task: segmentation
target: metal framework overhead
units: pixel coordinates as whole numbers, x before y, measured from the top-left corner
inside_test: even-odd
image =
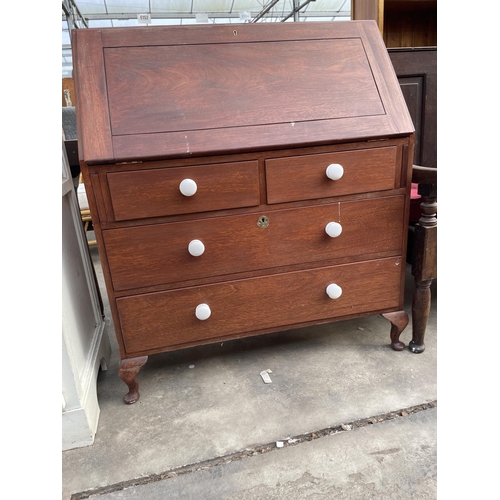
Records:
[[[71,38],[70,34],[72,29],[82,29],[96,27],[112,27],[146,25],[175,25],[204,23],[289,22],[349,20],[351,16],[351,0],[62,0],[62,77],[71,77],[72,71]],[[139,22],[138,14],[147,14],[148,23]]]

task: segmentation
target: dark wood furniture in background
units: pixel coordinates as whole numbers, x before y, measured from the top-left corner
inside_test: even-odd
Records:
[[[410,49],[389,49],[389,53],[411,116],[415,127],[415,147],[412,183],[417,184],[419,198],[411,199],[408,261],[412,266],[412,273],[415,279],[415,288],[412,307],[412,324],[413,338],[410,344],[410,349],[417,354],[425,350],[424,338],[431,304],[431,289],[432,281],[437,278],[437,49],[433,47]]]
[[[415,282],[415,290],[412,302],[412,340],[409,347],[412,352],[420,353],[425,350],[424,338],[431,306],[431,285],[433,280],[437,278],[437,169],[414,165],[412,171],[412,182],[418,184],[418,194],[421,195],[420,204],[421,215],[413,228],[413,241],[412,272]]]
[[[388,50],[390,58],[397,76],[407,105],[415,127],[415,141],[414,164],[437,168],[437,47],[421,47],[419,48],[393,48]]]
[[[133,404],[139,397],[136,375],[150,354],[203,344],[381,313],[391,322],[391,347],[398,351],[405,347],[398,337],[409,321],[403,309],[408,212],[415,130],[377,26],[372,20],[337,23],[289,23],[73,30],[73,50],[78,122],[79,152],[121,356],[120,375],[129,388],[125,401]]]
[[[371,19],[376,21],[385,43],[402,89],[416,131],[415,138],[413,183],[418,185],[418,192],[422,195],[422,199],[412,199],[411,203],[410,218],[408,260],[411,264],[416,287],[413,299],[412,318],[412,328],[415,335],[409,347],[415,352],[424,352],[424,336],[431,302],[430,285],[437,275],[436,257],[437,253],[437,194],[437,49],[437,0],[351,0],[351,14],[353,19]]]
[[[402,47],[422,47],[437,46],[437,0],[351,0],[351,19],[356,20],[375,20],[382,35],[387,48]]]
[[[437,0],[351,0],[351,17],[355,20],[368,19],[376,21],[382,35],[400,84],[416,130],[415,143],[414,164],[437,168]]]

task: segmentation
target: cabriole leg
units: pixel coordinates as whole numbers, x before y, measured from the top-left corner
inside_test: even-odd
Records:
[[[391,345],[392,349],[397,351],[401,351],[405,348],[405,344],[399,340],[401,332],[405,329],[409,322],[409,318],[408,314],[404,311],[395,311],[397,312],[385,313],[381,315],[391,323],[391,333],[390,331]]]
[[[119,377],[127,384],[129,391],[124,397],[125,403],[130,404],[135,403],[140,397],[138,389],[139,385],[136,376],[139,371],[148,360],[148,356],[141,356],[143,357],[130,358],[121,360],[119,370]]]

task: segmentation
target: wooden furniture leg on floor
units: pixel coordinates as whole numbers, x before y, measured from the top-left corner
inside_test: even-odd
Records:
[[[412,339],[409,345],[410,352],[421,353],[425,350],[424,338],[430,310],[431,300],[431,294],[430,287],[433,281],[437,276],[437,169],[413,166],[412,181],[418,183],[418,194],[422,196],[421,209],[421,216],[415,228],[413,258],[412,263],[412,273],[414,277],[416,289],[413,296],[412,307]]]
[[[382,314],[383,317],[388,320],[391,324],[391,330],[390,334],[391,340],[391,345],[392,349],[397,351],[401,351],[405,348],[405,344],[399,340],[400,335],[409,323],[409,318],[407,313],[403,310],[394,312]]]
[[[119,370],[119,377],[127,384],[129,391],[124,397],[125,403],[132,404],[136,402],[140,396],[138,389],[139,385],[136,376],[139,371],[148,360],[148,356],[125,359],[121,360]]]

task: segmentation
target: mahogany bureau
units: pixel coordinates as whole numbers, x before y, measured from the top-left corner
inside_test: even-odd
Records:
[[[128,385],[127,404],[139,399],[137,374],[149,355],[192,346],[380,313],[391,322],[391,346],[398,351],[405,347],[398,337],[409,321],[403,307],[407,226],[414,129],[383,42],[375,21],[276,23],[73,30],[73,49],[79,155],[120,351],[120,377]]]

